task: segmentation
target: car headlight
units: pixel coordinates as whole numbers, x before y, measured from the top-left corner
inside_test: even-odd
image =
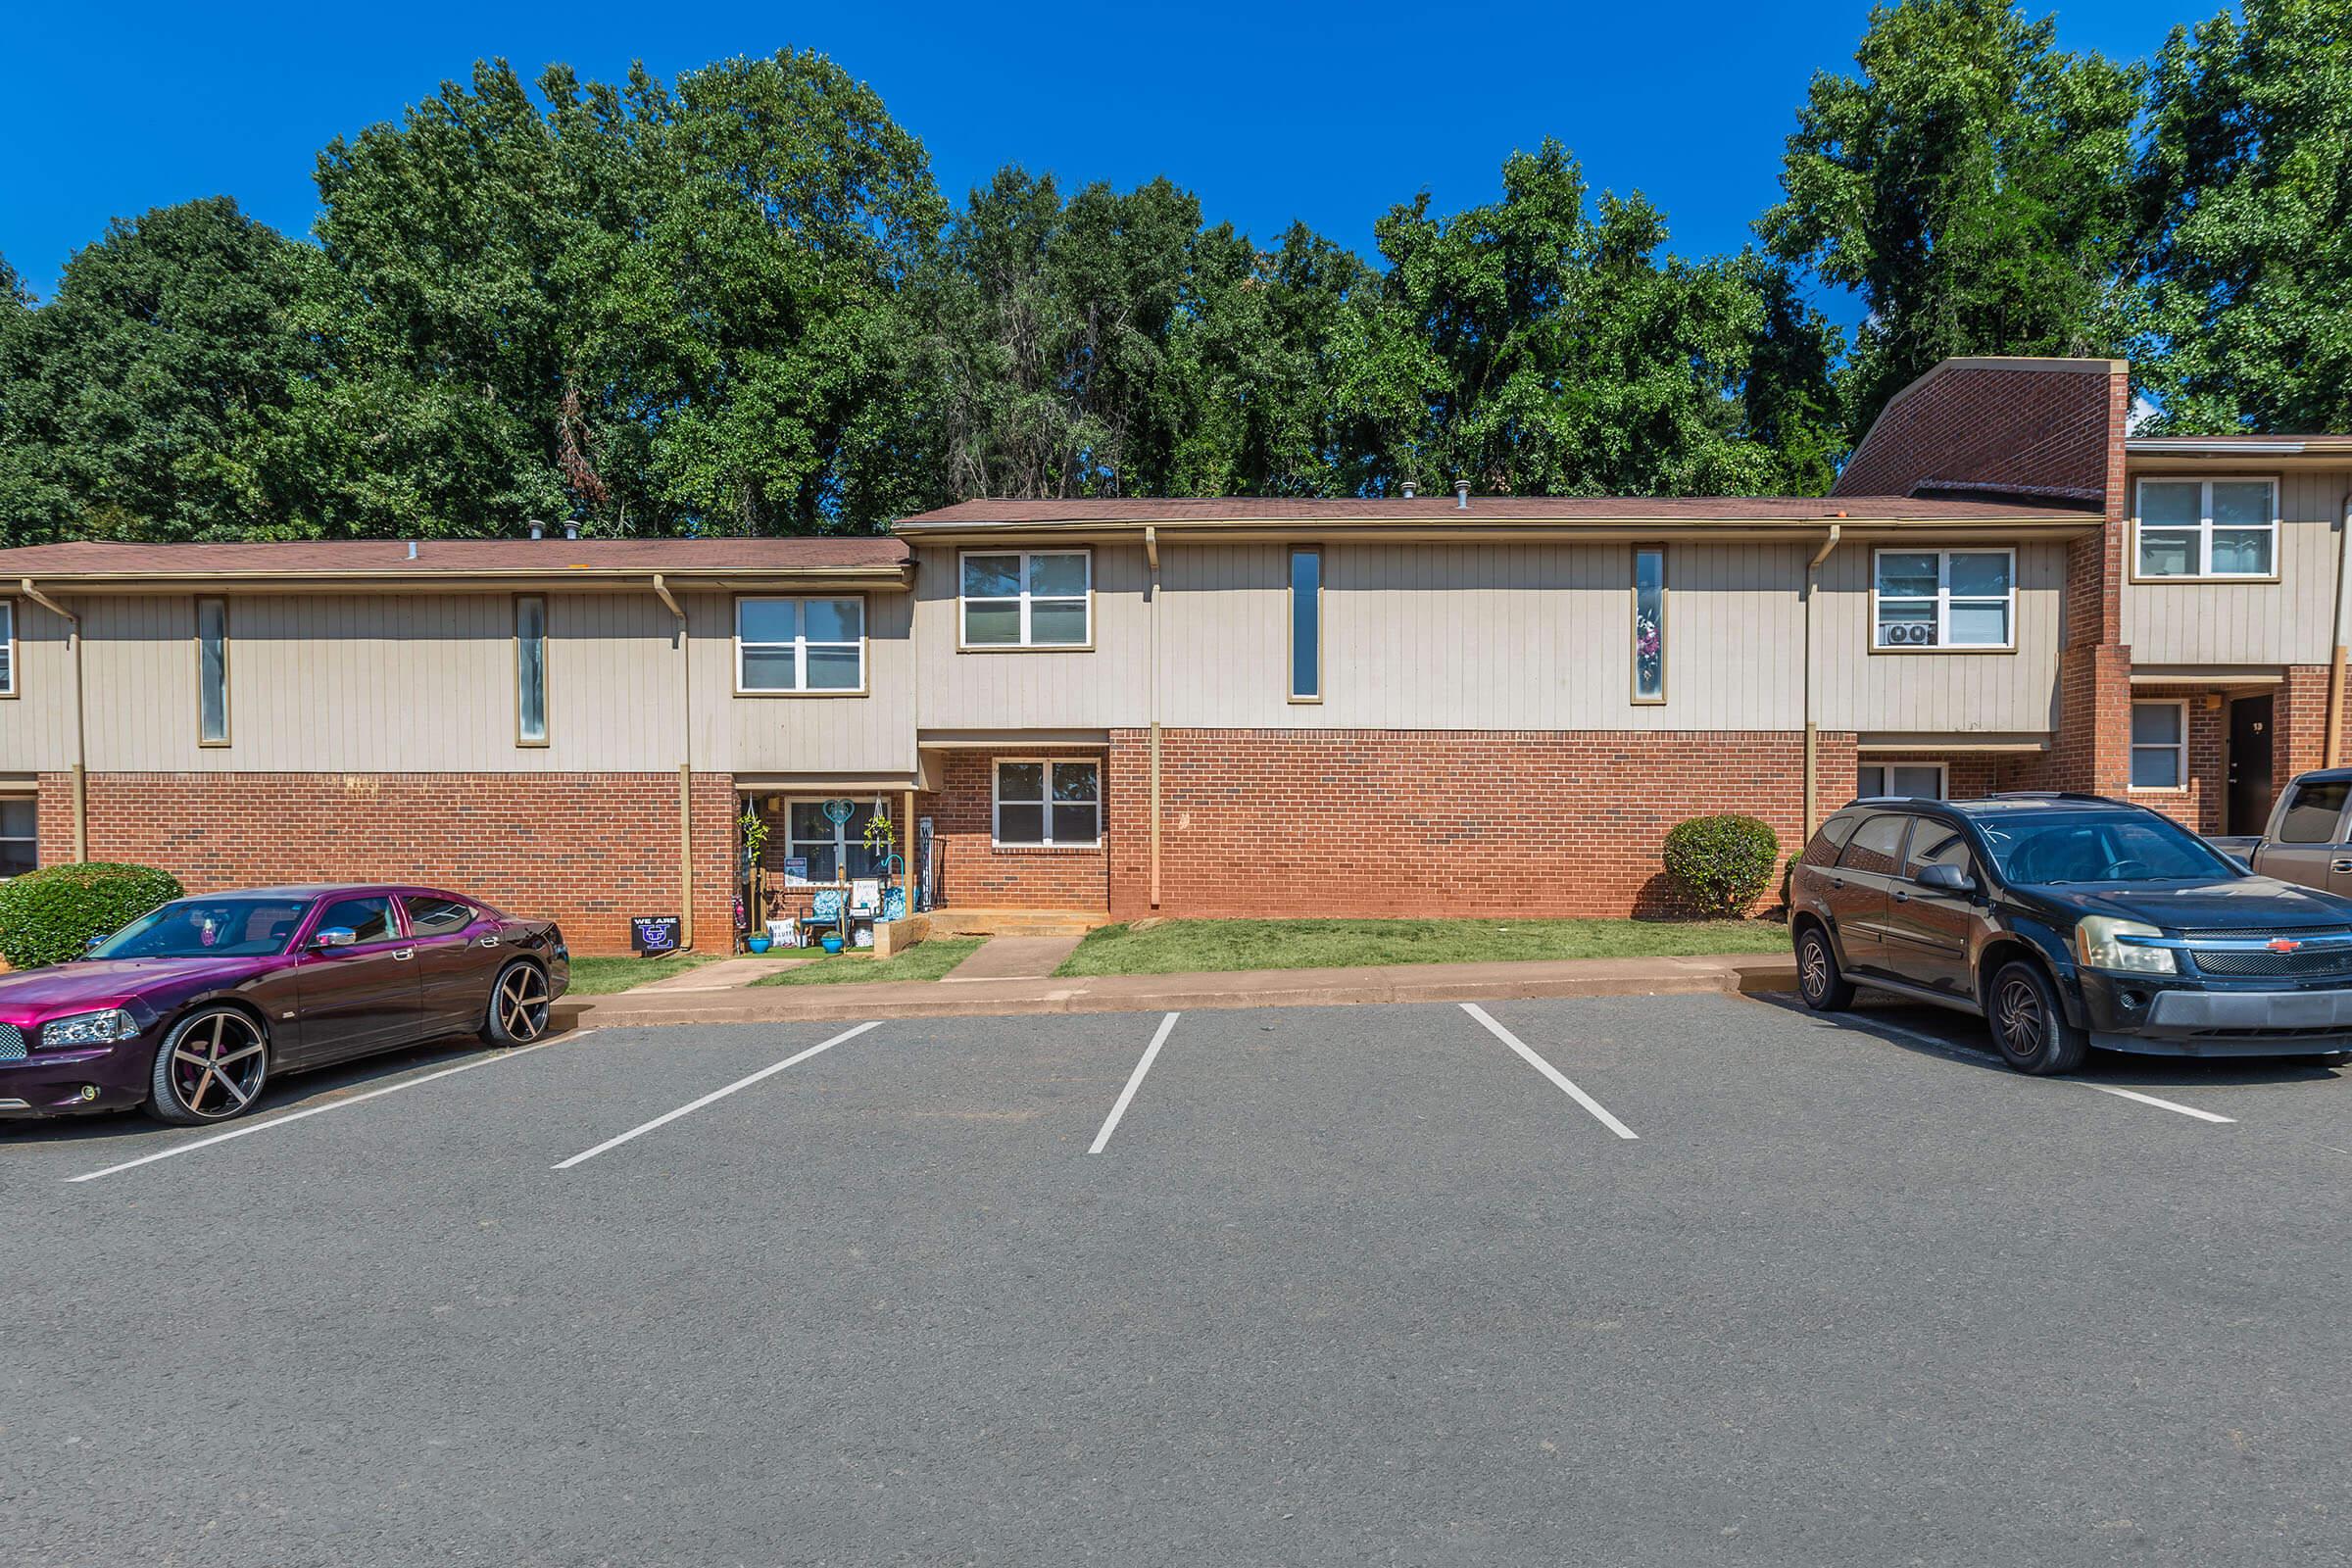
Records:
[[[75,1014],[51,1020],[42,1026],[39,1044],[44,1048],[95,1045],[129,1039],[136,1036],[138,1025],[127,1012],[118,1007]]]
[[[2145,941],[2161,939],[2163,933],[2154,925],[2114,917],[2094,915],[2082,917],[2076,928],[2076,945],[2081,962],[2086,967],[2117,972],[2171,974],[2179,971],[2173,949],[2143,945]]]

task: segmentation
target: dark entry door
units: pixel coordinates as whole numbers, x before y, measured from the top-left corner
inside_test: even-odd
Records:
[[[2274,795],[2273,741],[2274,699],[2271,695],[2233,699],[2230,709],[2228,830],[2229,835],[2259,835],[2265,830]]]

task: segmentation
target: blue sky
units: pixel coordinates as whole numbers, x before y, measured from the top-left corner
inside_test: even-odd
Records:
[[[637,58],[664,77],[723,56],[815,46],[880,91],[897,121],[924,139],[943,187],[956,199],[1003,163],[1126,186],[1163,172],[1199,193],[1206,214],[1268,239],[1295,217],[1369,255],[1374,218],[1426,187],[1444,212],[1493,198],[1504,155],[1555,134],[1582,158],[1594,187],[1642,190],[1663,207],[1684,255],[1738,248],[1753,216],[1774,199],[1779,154],[1812,72],[1849,67],[1868,5],[1702,0],[1648,5],[949,6],[918,0],[897,4],[629,6],[595,0],[549,8],[418,1],[402,7],[207,7],[124,0],[107,6],[24,8],[3,24],[17,65],[0,107],[0,252],[45,296],[71,252],[100,235],[108,218],[221,192],[283,232],[306,233],[318,206],[310,171],[324,142],[399,113],[481,57],[506,56],[527,76],[561,59],[588,76],[615,78]],[[2211,15],[2221,2],[2081,0],[2057,9],[2063,45],[2144,59],[2172,24]]]

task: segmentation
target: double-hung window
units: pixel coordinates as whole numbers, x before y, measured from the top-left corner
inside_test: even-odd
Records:
[[[37,867],[37,802],[31,797],[0,797],[0,880],[30,871]]]
[[[1094,847],[1101,843],[1100,762],[1092,760],[999,760],[995,765],[993,841],[1001,847]]]
[[[2131,788],[2139,789],[2174,790],[2185,788],[2187,774],[2187,705],[2183,700],[2136,701],[2132,706]]]
[[[2139,480],[2135,574],[2142,578],[2268,578],[2277,574],[2277,487],[2272,479],[2146,479]]]
[[[860,694],[864,689],[864,603],[858,597],[743,598],[736,601],[737,689],[740,694],[794,693]]]
[[[1897,762],[1861,763],[1858,769],[1858,799],[1892,798],[1942,799],[1946,796],[1945,765],[1936,762]]]
[[[229,742],[227,664],[228,612],[225,599],[206,598],[195,601],[198,682],[198,742],[205,746],[226,746]]]
[[[0,597],[0,697],[13,697],[17,695],[16,674],[16,653],[14,601]]]
[[[960,559],[961,643],[966,648],[1069,648],[1091,644],[1091,553],[1084,551],[967,552]]]
[[[2015,552],[2005,549],[1880,550],[1874,558],[1876,613],[1873,648],[1885,650],[2007,650],[2015,648]]]

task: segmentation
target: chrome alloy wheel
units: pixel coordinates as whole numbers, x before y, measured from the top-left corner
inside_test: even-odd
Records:
[[[527,963],[519,963],[511,967],[501,979],[493,1004],[494,1014],[508,1037],[519,1043],[536,1039],[546,1026],[551,999],[546,980],[537,968]]]
[[[1818,1001],[1826,992],[1830,981],[1830,956],[1826,940],[1817,935],[1808,935],[1802,946],[1800,965],[1800,984],[1807,998]]]
[[[175,1103],[194,1119],[219,1120],[238,1114],[250,1105],[261,1090],[267,1074],[267,1046],[260,1027],[247,1014],[222,1006],[194,1016],[172,1033],[166,1083]]]

